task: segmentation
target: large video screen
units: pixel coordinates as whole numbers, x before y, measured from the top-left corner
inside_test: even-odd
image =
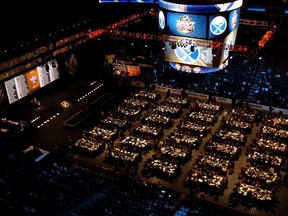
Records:
[[[235,28],[237,29],[233,29],[235,30],[233,31],[224,39],[222,52],[220,60],[220,63],[224,62],[228,57],[229,56],[229,52],[232,46],[233,47],[235,45],[237,33],[238,28]]]
[[[209,16],[208,39],[220,38],[224,38],[225,37],[236,28],[238,27],[240,18],[240,9],[238,9],[230,12],[220,13],[212,15]]]
[[[159,4],[160,8],[161,8],[176,12],[195,13],[217,13],[226,11],[230,11],[241,7],[243,3],[243,0],[227,1],[227,3],[219,3],[213,4],[213,1],[211,1],[211,4],[200,4],[199,0],[197,4],[193,4],[193,1],[189,2],[190,1],[184,1],[184,3],[182,4],[165,0],[159,0]]]
[[[166,16],[167,22],[167,34],[190,37],[207,39],[206,38],[207,20],[207,16],[184,13],[167,12],[167,18]]]
[[[117,63],[117,61],[114,65],[114,71],[115,75],[124,77],[129,76],[139,76],[141,72],[141,67],[138,65],[132,65],[128,63],[127,64],[123,62],[124,63]]]
[[[164,48],[163,50],[164,60],[170,62],[175,62],[183,64],[200,66],[207,67],[213,67],[213,58],[212,49],[209,45],[209,41],[183,37],[170,36],[166,36],[166,40],[163,41]]]
[[[170,12],[165,10],[159,9],[158,14],[158,23],[160,32],[164,34],[173,35],[177,36],[190,37],[202,39],[211,39],[224,38],[236,28],[239,26],[240,18],[240,9],[236,9],[231,11],[222,12],[211,14],[201,14],[184,13]]]
[[[240,20],[240,9],[238,9],[231,11],[229,14],[229,23],[228,27],[229,33],[233,31],[234,29],[238,28]]]
[[[37,67],[23,74],[21,74],[9,80],[4,82],[5,87],[7,94],[9,103],[11,104],[28,95],[43,87],[52,82],[60,78],[59,68],[56,60],[52,60],[52,61],[47,62],[43,65]]]

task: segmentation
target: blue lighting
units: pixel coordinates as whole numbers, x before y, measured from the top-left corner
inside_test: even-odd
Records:
[[[253,6],[247,8],[248,12],[249,11],[264,12],[267,10],[263,7],[251,7]]]

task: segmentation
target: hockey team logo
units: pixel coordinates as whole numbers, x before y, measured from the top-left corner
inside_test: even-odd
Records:
[[[164,11],[160,11],[158,16],[158,20],[160,28],[163,29],[165,28],[165,16],[163,12]]]
[[[220,35],[225,31],[227,27],[227,23],[226,19],[222,16],[218,16],[216,17],[211,21],[210,26],[210,30],[212,33],[212,34],[216,35]]]
[[[179,18],[181,19],[177,20],[176,27],[178,32],[185,34],[189,34],[194,32],[195,26],[195,22],[193,22],[192,18],[186,15],[183,16]]]
[[[196,45],[196,44],[192,42],[184,46],[178,46],[175,50],[175,54],[180,62],[184,63],[185,64],[193,64],[198,60],[200,53],[199,49]],[[178,44],[184,43],[181,40],[177,42],[179,43]]]

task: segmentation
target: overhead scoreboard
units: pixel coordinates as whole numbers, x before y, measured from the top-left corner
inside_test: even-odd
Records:
[[[176,69],[187,70],[187,72],[201,73],[214,72],[220,70],[228,64],[229,50],[235,44],[240,17],[240,9],[244,0],[217,0],[213,1],[209,0],[204,0],[200,1],[196,0],[187,1],[159,0],[158,22],[159,32],[163,39],[163,56],[164,60],[169,62]]]

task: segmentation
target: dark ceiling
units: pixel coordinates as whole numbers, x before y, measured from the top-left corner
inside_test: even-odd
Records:
[[[18,56],[17,52],[21,53],[22,46],[30,47],[33,43],[37,48],[39,44],[35,44],[36,37],[38,41],[44,38],[52,41],[59,37],[63,38],[80,29],[90,27],[94,29],[100,28],[108,24],[118,21],[119,19],[127,17],[138,12],[145,11],[152,7],[158,8],[156,4],[122,3],[99,3],[98,0],[84,0],[74,3],[76,1],[62,2],[53,0],[44,2],[42,1],[6,1],[0,4],[1,11],[0,16],[1,35],[0,46],[0,61],[5,61],[7,51],[10,59],[10,55],[14,55]],[[247,0],[247,2],[253,4],[259,4],[259,0]],[[273,3],[280,2],[282,0],[277,0]],[[270,1],[264,1],[269,3]]]
[[[45,44],[47,44],[47,40],[55,41],[55,39],[63,38],[77,32],[90,28],[93,30],[115,22],[132,14],[143,11],[148,9],[152,5],[140,4],[131,4],[124,6],[122,2],[117,4],[113,3],[109,4],[98,3],[98,1],[81,0],[80,2],[74,4],[74,1],[64,2],[60,1],[56,2],[43,3],[43,1],[35,2],[21,1],[16,3],[14,2],[5,2],[5,5],[1,6],[2,12],[0,15],[1,37],[0,44],[0,61],[5,61],[6,55],[10,58],[11,55],[16,55],[24,49],[23,47],[39,47],[41,42],[45,40]]]

